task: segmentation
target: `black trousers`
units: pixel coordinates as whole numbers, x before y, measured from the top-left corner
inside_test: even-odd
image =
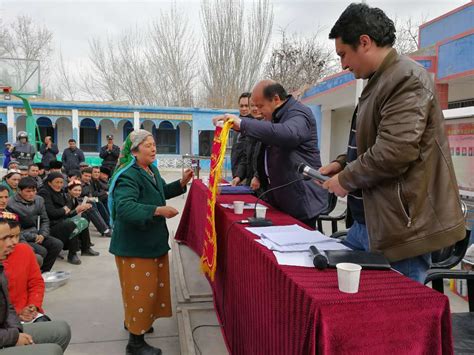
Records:
[[[75,253],[80,250],[84,251],[88,250],[91,246],[90,234],[88,228],[87,228],[76,236],[70,239],[70,236],[76,227],[73,221],[67,220],[63,220],[50,228],[50,233],[63,242],[64,246],[64,250],[69,250],[69,253]]]
[[[36,254],[40,255],[43,259],[43,263],[41,267],[41,272],[47,272],[51,270],[55,262],[57,257],[63,248],[64,246],[62,241],[58,239],[50,236],[44,238],[43,242],[40,244],[32,242],[28,243],[32,248]]]
[[[100,234],[104,234],[104,233],[109,227],[107,223],[105,222],[95,206],[93,206],[90,210],[86,211],[83,213],[83,217],[90,221],[95,227]]]

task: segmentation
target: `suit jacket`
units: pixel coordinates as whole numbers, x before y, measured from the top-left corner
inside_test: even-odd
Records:
[[[241,125],[241,130],[243,134],[261,141],[266,147],[266,159],[265,159],[268,172],[269,188],[280,186],[302,177],[297,171],[297,164],[304,163],[316,169],[321,168],[320,154],[318,146],[316,121],[310,109],[290,96],[273,114],[272,122],[243,118]],[[327,204],[327,192],[310,180],[308,181],[300,181],[281,189],[268,193],[269,202],[275,207],[287,213],[300,220],[307,220],[318,216]]]

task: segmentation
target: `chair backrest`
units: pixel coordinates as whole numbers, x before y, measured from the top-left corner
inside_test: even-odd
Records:
[[[465,238],[459,241],[452,246],[442,249],[431,254],[432,260],[432,268],[439,268],[450,269],[458,264],[463,258],[469,246],[471,231],[466,228],[466,234]],[[461,206],[465,217],[467,216],[467,207],[463,201]]]
[[[332,193],[328,192],[328,202],[325,209],[319,214],[322,215],[329,215],[335,208],[337,204],[338,198],[334,193]]]

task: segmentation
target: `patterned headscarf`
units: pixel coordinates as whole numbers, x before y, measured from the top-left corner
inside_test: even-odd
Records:
[[[114,221],[115,217],[115,213],[113,207],[113,191],[115,187],[117,181],[121,174],[122,174],[135,164],[136,159],[131,152],[136,148],[152,134],[146,130],[140,129],[139,130],[135,130],[130,133],[123,144],[120,155],[118,160],[117,167],[110,181],[109,190],[108,201],[108,205],[110,213],[110,225],[113,226]]]

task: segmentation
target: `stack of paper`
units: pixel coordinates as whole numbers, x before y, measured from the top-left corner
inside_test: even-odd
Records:
[[[289,265],[309,267],[313,267],[313,263],[309,247],[314,246],[320,251],[350,249],[343,245],[336,239],[330,238],[317,231],[311,231],[297,225],[281,226],[264,227],[248,228],[246,229],[262,238],[257,241],[273,252],[277,260],[280,265]]]

